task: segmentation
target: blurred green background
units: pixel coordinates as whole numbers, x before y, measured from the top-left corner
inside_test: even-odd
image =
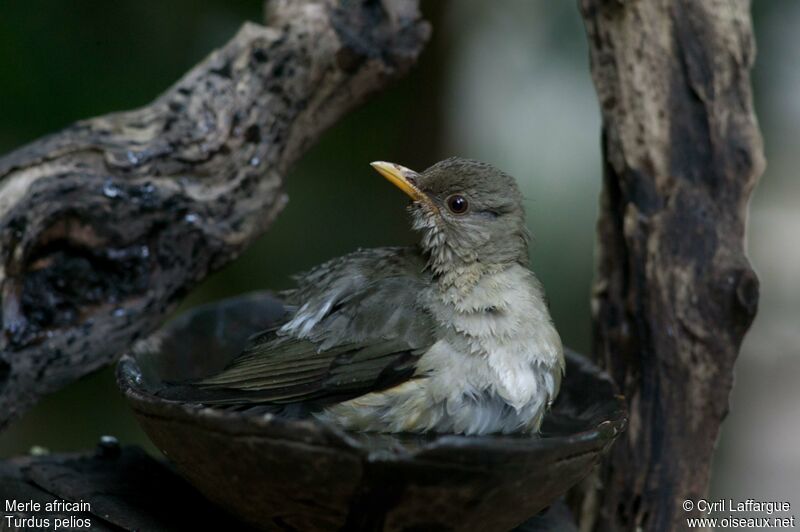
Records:
[[[370,170],[367,162],[383,158],[420,170],[445,156],[460,155],[489,161],[518,177],[527,200],[528,220],[533,233],[532,264],[547,290],[555,322],[568,346],[588,351],[590,324],[589,295],[593,261],[594,224],[601,174],[598,109],[588,69],[588,50],[576,3],[518,0],[502,2],[424,0],[423,11],[434,24],[434,36],[418,67],[406,78],[334,126],[293,171],[286,182],[291,202],[267,234],[232,265],[210,277],[190,295],[182,308],[256,289],[287,287],[289,274],[356,248],[411,243],[415,239],[407,225],[404,197]],[[800,160],[800,32],[800,1],[774,0],[753,6],[760,53],[755,74],[756,98],[770,165],[753,201],[749,247],[762,282],[761,310],[740,357],[732,412],[724,428],[714,473],[713,494],[726,497],[782,500],[800,492],[800,461],[797,378],[800,374],[800,182],[794,177]],[[0,154],[82,118],[146,104],[212,50],[228,40],[244,20],[261,20],[260,0],[135,0],[58,2],[43,0],[3,0],[0,4]],[[117,390],[111,368],[88,377],[42,402],[0,437],[0,458],[26,452],[33,444],[60,451],[91,447],[103,433],[152,449]]]

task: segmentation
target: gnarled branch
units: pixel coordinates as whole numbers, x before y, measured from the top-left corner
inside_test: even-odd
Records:
[[[270,224],[286,201],[281,182],[291,164],[335,121],[364,98],[406,72],[415,61],[429,35],[429,25],[420,19],[416,0],[276,0],[267,4],[267,26],[246,23],[231,41],[213,53],[147,107],[82,121],[0,158],[0,288],[2,324],[0,339],[0,429],[43,396],[110,362],[134,340],[152,331],[195,283],[234,258]]]

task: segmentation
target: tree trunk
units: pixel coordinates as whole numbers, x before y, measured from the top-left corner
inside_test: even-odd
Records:
[[[154,330],[190,287],[237,256],[257,236],[264,231],[287,201],[281,183],[289,167],[330,125],[366,97],[411,68],[429,35],[429,25],[420,19],[416,0],[274,0],[267,3],[267,26],[246,23],[230,42],[207,58],[151,104],[141,109],[85,120],[0,158],[0,286],[2,333],[0,337],[0,430],[43,396],[108,363],[135,340]]]
[[[638,1],[582,0],[581,5],[589,40],[592,72],[602,111],[603,124],[604,182],[598,226],[597,271],[593,290],[594,352],[623,390],[630,410],[629,428],[614,447],[601,473],[602,491],[593,497],[600,502],[583,514],[582,530],[684,530],[685,518],[700,515],[681,508],[684,499],[696,500],[706,495],[712,457],[721,422],[726,416],[736,354],[757,309],[758,281],[745,256],[744,241],[748,199],[764,166],[761,141],[751,99],[750,73],[755,49],[747,0],[642,0]]]

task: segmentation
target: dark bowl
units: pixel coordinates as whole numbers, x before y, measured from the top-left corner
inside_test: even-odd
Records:
[[[240,351],[249,335],[264,328],[284,313],[281,303],[267,293],[255,293],[194,309],[176,318],[155,335],[124,356],[118,366],[118,382],[146,433],[183,475],[208,498],[249,523],[270,530],[452,530],[467,531],[508,530],[542,510],[586,476],[626,425],[625,405],[608,377],[581,355],[567,353],[567,372],[560,396],[545,421],[541,435],[467,437],[455,435],[406,436],[350,433],[315,419],[288,419],[266,414],[217,409],[189,403],[166,400],[156,394],[169,381],[200,377],[218,370]]]

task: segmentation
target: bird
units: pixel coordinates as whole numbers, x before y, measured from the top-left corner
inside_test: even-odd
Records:
[[[391,433],[446,433],[470,435],[536,433],[548,408],[557,396],[564,371],[563,345],[549,312],[543,288],[529,267],[529,240],[522,195],[514,178],[489,164],[455,156],[439,162],[419,173],[397,164],[381,161],[370,163],[375,170],[410,197],[411,226],[420,236],[417,246],[362,249],[331,260],[295,277],[296,286],[280,294],[288,310],[285,317],[250,338],[242,353],[218,373],[191,383],[205,394],[203,403],[222,405],[304,405],[313,416],[349,431]]]

